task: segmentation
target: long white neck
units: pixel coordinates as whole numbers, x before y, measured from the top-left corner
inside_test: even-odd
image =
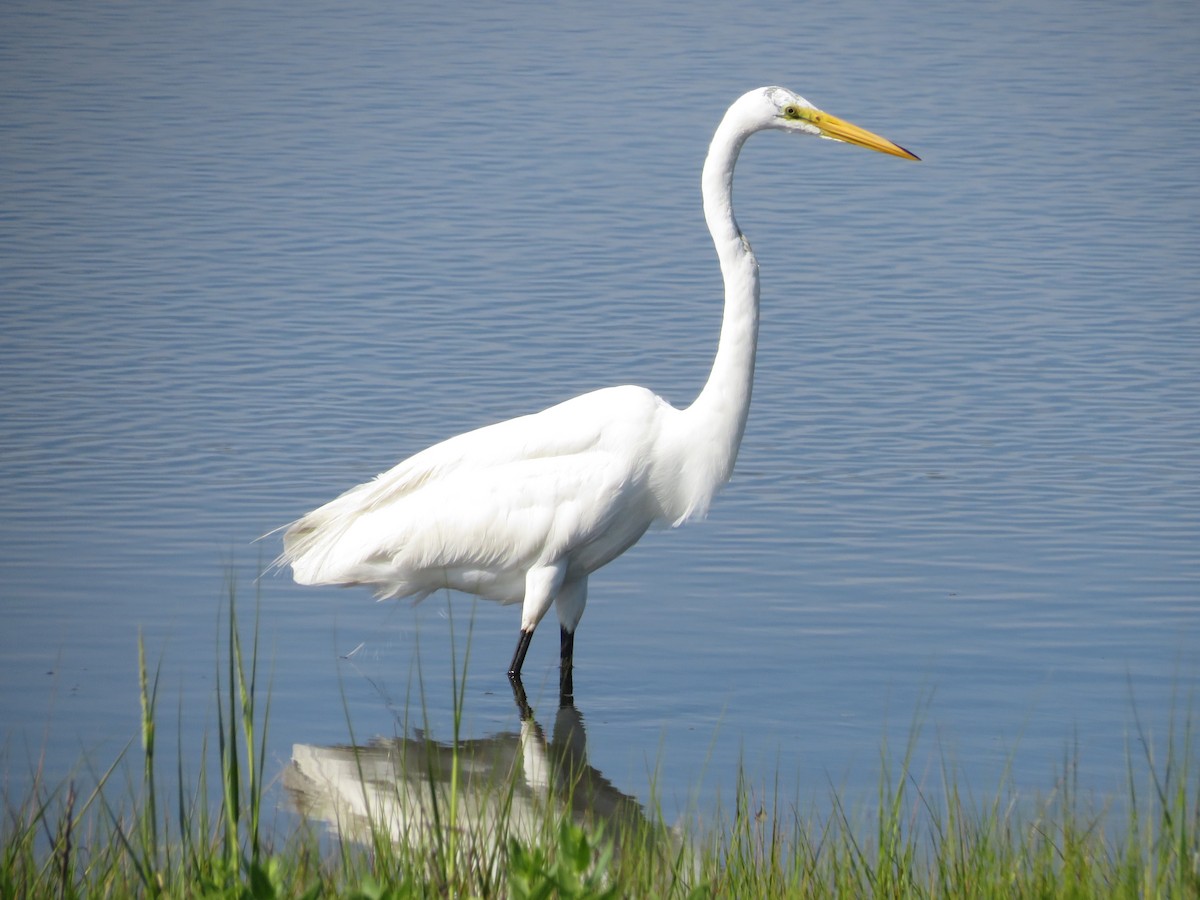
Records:
[[[751,398],[757,341],[759,310],[759,279],[757,262],[732,213],[732,178],[737,159],[744,142],[754,129],[748,129],[734,107],[726,116],[714,135],[702,173],[704,214],[717,251],[725,287],[724,313],[717,352],[708,380],[694,403],[682,413],[686,447],[681,450],[687,485],[687,509],[681,518],[704,512],[716,491],[730,478],[746,424]]]

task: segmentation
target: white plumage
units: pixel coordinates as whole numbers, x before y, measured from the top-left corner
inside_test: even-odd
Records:
[[[706,511],[715,493],[730,478],[748,413],[757,340],[759,288],[757,263],[733,216],[731,194],[733,167],[746,137],[759,130],[776,129],[833,138],[906,158],[917,158],[892,143],[823,112],[784,88],[768,87],[744,94],[726,113],[712,141],[702,177],[705,216],[715,244],[725,283],[725,308],[717,354],[707,384],[691,407],[679,411],[643,387],[613,387],[581,395],[545,410],[458,435],[418,453],[373,480],[352,489],[288,526],[278,564],[290,564],[300,584],[372,584],[380,597],[424,596],[447,587],[506,603],[522,602],[521,633],[509,672],[518,679],[532,633],[553,603],[560,621],[564,685],[570,685],[574,633],[586,604],[588,575],[625,551],[654,523],[677,525]]]
[[[304,584],[355,583],[376,585],[380,597],[423,595],[447,586],[511,604],[525,599],[525,572],[566,560],[567,574],[584,575],[610,560],[636,540],[654,519],[664,518],[674,506],[667,477],[654,471],[654,461],[664,458],[658,418],[679,413],[644,388],[614,387],[583,395],[536,414],[502,422],[454,437],[415,455],[374,480],[353,489],[293,525],[285,539],[285,555],[292,560],[296,580]],[[655,481],[669,491],[659,494]]]

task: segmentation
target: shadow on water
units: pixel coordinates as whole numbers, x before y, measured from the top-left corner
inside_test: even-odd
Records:
[[[447,832],[455,832],[461,851],[479,859],[490,848],[514,839],[528,845],[546,839],[563,820],[601,830],[616,847],[679,852],[679,836],[651,816],[637,799],[621,791],[588,761],[585,722],[565,682],[549,736],[528,705],[521,681],[514,679],[511,686],[520,716],[520,729],[456,742],[438,742],[418,730],[413,736],[373,740],[363,745],[293,745],[291,763],[283,774],[283,784],[294,810],[311,821],[324,823],[337,838],[366,844],[384,836],[395,845],[419,851],[444,845]]]

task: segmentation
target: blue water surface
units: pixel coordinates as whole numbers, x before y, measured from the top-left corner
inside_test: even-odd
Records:
[[[1070,755],[1084,790],[1122,794],[1127,767],[1196,701],[1200,644],[1200,120],[1195,116],[1200,8],[1193,3],[933,3],[395,4],[229,3],[48,5],[17,0],[0,11],[0,715],[8,789],[19,795],[40,760],[51,783],[86,758],[101,769],[138,735],[137,639],[159,669],[161,737],[193,760],[214,725],[223,610],[233,587],[243,625],[255,619],[271,701],[268,769],[283,770],[294,746],[409,733],[413,717],[448,738],[454,666],[467,669],[465,732],[480,737],[519,727],[504,672],[517,633],[517,612],[460,596],[375,605],[366,590],[298,588],[284,573],[256,579],[280,545],[263,535],[436,440],[607,384],[640,383],[685,406],[704,383],[720,323],[720,277],[700,212],[698,171],[724,107],[747,89],[776,82],[921,154],[920,165],[827,142],[761,134],[746,146],[736,181],[737,215],[763,266],[763,316],[755,399],[735,476],[704,523],[654,534],[595,577],[576,645],[576,704],[586,723],[591,764],[627,795],[705,812],[734,790],[739,763],[752,781],[803,801],[836,787],[870,797],[884,743],[898,751],[918,721],[917,772],[949,762],[974,791],[1049,792]],[[524,672],[538,717],[555,711],[557,644],[552,626],[537,635]]]

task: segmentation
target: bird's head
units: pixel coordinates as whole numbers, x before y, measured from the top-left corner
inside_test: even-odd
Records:
[[[757,89],[744,95],[734,106],[742,107],[755,129],[773,129],[816,136],[847,143],[912,160],[920,159],[915,154],[882,137],[821,110],[804,98],[782,87],[771,86]]]

